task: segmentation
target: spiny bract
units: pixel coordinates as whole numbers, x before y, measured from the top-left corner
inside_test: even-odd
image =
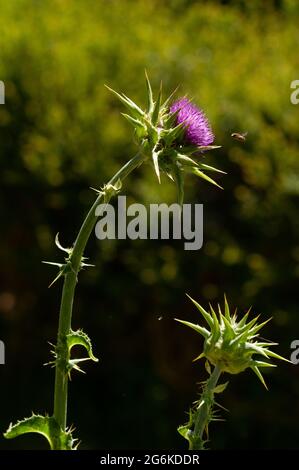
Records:
[[[215,149],[220,147],[211,144],[214,138],[211,128],[203,112],[187,99],[183,98],[172,103],[173,92],[166,100],[162,102],[162,86],[160,89],[157,98],[154,99],[151,85],[146,74],[146,82],[148,98],[148,105],[146,110],[142,109],[124,94],[118,93],[111,88],[107,87],[122,103],[129,112],[122,114],[134,128],[136,140],[141,154],[147,159],[149,157],[153,164],[157,176],[160,183],[160,173],[164,172],[170,179],[176,183],[178,192],[178,203],[183,204],[184,188],[184,177],[186,173],[191,173],[215,185],[221,187],[206,172],[212,172],[225,173],[220,170],[202,162],[204,151]]]

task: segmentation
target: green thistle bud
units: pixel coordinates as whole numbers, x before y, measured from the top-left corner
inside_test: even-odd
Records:
[[[225,302],[224,315],[218,304],[218,316],[210,304],[210,312],[207,311],[193,299],[189,297],[197,308],[204,318],[209,328],[208,329],[196,324],[180,320],[176,320],[195,330],[204,337],[204,346],[203,351],[195,360],[205,357],[209,362],[219,369],[220,372],[226,372],[232,374],[237,374],[249,368],[256,374],[266,388],[266,384],[262,375],[260,369],[266,367],[275,367],[275,365],[264,360],[256,359],[256,355],[266,360],[272,358],[288,361],[268,348],[278,343],[265,342],[258,339],[258,333],[261,329],[270,319],[262,323],[258,323],[258,316],[247,322],[250,310],[246,313],[240,321],[237,320],[236,311],[232,316],[226,297]]]

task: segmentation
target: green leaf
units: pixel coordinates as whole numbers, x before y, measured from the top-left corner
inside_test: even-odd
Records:
[[[189,442],[190,442],[190,435],[192,431],[190,430],[188,425],[181,425],[183,426],[179,426],[177,430],[179,434]]]
[[[198,303],[187,294],[186,294],[189,299],[190,299],[200,312],[203,316],[206,321],[212,330],[213,326],[213,320],[210,314]]]
[[[204,163],[200,163],[199,162],[198,167],[204,170],[217,172],[223,174],[227,174],[227,173],[221,170],[216,168],[209,165],[203,164]]]
[[[163,134],[163,137],[167,145],[171,145],[173,141],[179,138],[183,133],[186,126],[185,127],[185,123],[181,123],[179,124],[166,132],[166,130]]]
[[[197,162],[186,155],[185,155],[178,153],[177,154],[177,160],[183,165],[195,167],[193,166],[197,166]]]
[[[205,328],[187,321],[185,321],[178,319],[175,318],[175,321],[177,321],[191,328],[197,332],[197,333],[201,334],[204,338],[208,338],[210,335],[209,331],[205,329]]]
[[[166,110],[168,107],[170,103],[170,102],[178,90],[179,88],[179,86],[177,86],[174,90],[168,97],[164,102],[162,106],[163,110]]]
[[[289,360],[283,357],[268,349],[265,349],[267,355],[276,359],[282,360],[291,364],[293,363]]]
[[[227,301],[226,295],[224,294],[225,310],[225,316],[228,321],[230,321],[231,318],[230,313],[229,305]]]
[[[210,310],[212,314],[213,323],[213,327],[211,330],[212,335],[213,337],[213,341],[217,341],[220,335],[220,325],[216,314],[213,308],[212,308],[211,304],[209,304]]]
[[[148,99],[148,112],[151,117],[152,111],[153,113],[154,106],[153,95],[151,86],[146,70],[145,71],[146,85],[147,89]]]
[[[209,375],[211,375],[212,371],[211,373],[211,368],[210,364],[208,360],[206,360],[205,363],[205,368]]]
[[[71,450],[76,448],[75,443],[70,430],[62,431],[54,417],[37,415],[33,414],[32,416],[16,423],[15,425],[11,424],[8,429],[4,434],[5,439],[11,439],[27,433],[37,433],[45,437],[49,444],[51,449],[62,450]]]
[[[204,151],[216,149],[221,148],[221,146],[215,145],[211,145],[207,146],[201,146],[197,147],[197,150],[200,151]]]
[[[198,169],[198,167],[190,167],[189,171],[199,177],[216,186],[221,189],[223,189],[222,187],[211,178],[203,172]]]
[[[172,174],[177,187],[177,196],[178,204],[182,207],[184,199],[184,179],[181,171],[177,166],[175,163],[172,168]]]
[[[72,251],[72,248],[66,248],[61,245],[59,241],[59,232],[58,232],[55,237],[55,243],[58,248],[63,251],[68,253],[69,255]]]
[[[86,350],[88,354],[88,358],[85,358],[91,360],[95,362],[98,362],[98,358],[95,357],[92,350],[92,344],[90,339],[86,333],[85,333],[80,329],[76,331],[71,331],[67,336],[67,343],[69,351],[71,351],[72,347],[79,345],[83,346]]]
[[[154,166],[155,172],[157,176],[159,183],[161,183],[160,175],[159,160],[158,162],[159,156],[159,152],[156,152],[155,149],[152,152],[152,158]]]
[[[160,110],[162,93],[162,84],[161,82],[157,99],[155,103],[152,115],[152,123],[154,126],[158,124]]]
[[[257,366],[253,365],[252,367],[251,365],[251,368],[268,391],[268,388],[262,375],[260,371]]]
[[[228,380],[226,383],[220,384],[216,386],[213,390],[214,393],[219,394],[223,392],[227,387],[229,383]]]
[[[131,112],[133,116],[133,117],[137,118],[140,117],[144,117],[144,112],[129,98],[123,94],[120,94],[111,88],[109,86],[105,85],[107,89],[115,95]]]
[[[143,124],[140,120],[136,119],[129,115],[125,113],[121,113],[121,115],[135,128],[137,127],[146,129],[145,128]]]
[[[192,362],[198,361],[199,360],[203,358],[204,356],[205,358],[205,355],[203,351],[199,356],[195,357]]]
[[[245,326],[250,312],[251,310],[251,306],[246,313],[242,318],[238,324],[238,327],[241,328]]]

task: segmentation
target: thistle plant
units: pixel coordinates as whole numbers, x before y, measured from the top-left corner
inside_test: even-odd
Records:
[[[224,314],[218,304],[218,315],[210,304],[210,311],[208,311],[190,297],[191,300],[207,323],[208,328],[182,320],[176,320],[191,328],[201,335],[204,339],[203,352],[193,360],[206,359],[206,367],[209,377],[202,385],[202,389],[200,397],[189,411],[189,419],[188,423],[178,428],[178,432],[188,441],[190,450],[203,450],[208,439],[208,427],[210,422],[219,420],[217,407],[220,407],[215,400],[215,394],[220,394],[226,389],[228,382],[217,384],[222,373],[238,374],[249,368],[254,372],[265,387],[267,387],[261,371],[262,368],[276,367],[276,365],[266,361],[272,358],[290,362],[273,351],[269,347],[278,344],[259,339],[259,332],[271,319],[258,323],[259,315],[247,322],[250,312],[250,308],[238,322],[236,311],[232,315],[226,297],[224,301]]]
[[[91,360],[95,362],[99,360],[93,355],[91,340],[82,330],[73,331],[72,326],[72,313],[75,290],[77,285],[79,272],[90,265],[84,255],[85,248],[97,220],[96,211],[98,205],[108,203],[113,196],[119,193],[126,177],[134,170],[147,161],[152,163],[160,183],[161,173],[165,173],[177,186],[178,201],[182,205],[184,194],[184,178],[186,173],[192,173],[217,186],[219,185],[206,173],[222,171],[203,163],[203,153],[207,150],[218,148],[212,145],[213,135],[207,120],[201,110],[197,108],[186,98],[173,102],[174,93],[163,102],[162,97],[162,86],[155,100],[150,83],[146,75],[146,81],[148,102],[147,109],[143,110],[128,97],[109,88],[112,93],[120,100],[127,110],[123,115],[133,127],[138,150],[137,154],[124,165],[100,190],[96,190],[97,196],[84,221],[72,246],[68,248],[62,246],[57,234],[55,241],[57,248],[64,253],[64,259],[61,263],[47,262],[59,269],[51,285],[55,284],[59,279],[63,279],[63,285],[60,308],[57,341],[52,351],[53,359],[50,363],[55,369],[54,409],[52,414],[43,416],[35,414],[10,426],[4,435],[9,439],[27,433],[39,433],[47,439],[51,449],[58,450],[76,449],[78,444],[73,435],[73,428],[67,424],[67,407],[69,379],[75,371],[82,372],[81,368],[84,361]],[[78,359],[71,356],[72,348],[78,344],[86,350],[87,356]]]

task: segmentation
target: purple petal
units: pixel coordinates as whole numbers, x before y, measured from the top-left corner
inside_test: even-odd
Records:
[[[185,139],[190,143],[197,146],[206,146],[212,144],[214,140],[214,136],[210,126],[208,120],[202,110],[193,104],[186,98],[181,98],[172,104],[170,108],[171,113],[177,112],[176,123],[177,124],[185,123],[186,128],[185,131]]]

